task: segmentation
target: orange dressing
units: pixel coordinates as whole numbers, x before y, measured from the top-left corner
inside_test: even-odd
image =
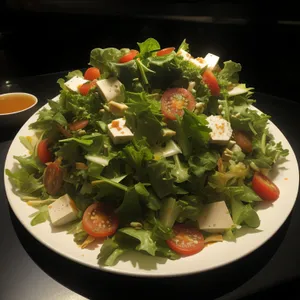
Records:
[[[35,99],[32,96],[24,94],[6,94],[4,95],[0,95],[0,114],[6,113],[10,113],[23,110],[31,106],[35,103]]]

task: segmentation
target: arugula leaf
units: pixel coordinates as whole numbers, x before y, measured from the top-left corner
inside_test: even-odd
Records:
[[[189,45],[186,41],[186,39],[184,39],[180,45],[178,49],[178,52],[180,50],[184,50],[188,52],[189,52]]]
[[[244,202],[251,203],[259,201],[263,201],[262,200],[253,190],[253,189],[243,184],[244,185],[234,186],[230,186],[225,188],[224,191],[229,197]]]
[[[61,143],[75,142],[81,145],[90,146],[92,143],[93,145],[93,140],[91,140],[80,138],[69,138],[60,140],[58,141]]]
[[[41,174],[45,168],[45,166],[35,157],[31,155],[32,156],[13,156],[20,164],[29,174],[32,174],[36,172],[40,172]]]
[[[83,74],[81,70],[74,70],[70,72],[68,72],[68,75],[67,73],[66,77],[68,80],[74,77],[75,76],[82,77],[83,79]]]
[[[5,171],[6,174],[12,182],[14,187],[16,188],[18,193],[26,195],[30,195],[36,193],[34,192],[43,193],[42,189],[44,189],[44,186],[40,179],[35,178],[34,174],[31,174],[27,172],[24,168],[20,168],[13,171],[13,172],[7,169]]]
[[[139,47],[140,51],[138,52],[140,52],[139,56],[142,58],[146,58],[147,56],[151,56],[153,52],[153,51],[158,50],[160,49],[160,45],[158,41],[153,38],[149,38],[145,40],[146,41],[140,43],[140,42],[137,43]]]
[[[34,122],[29,125],[30,130],[31,129],[42,129],[40,130],[50,131],[57,124],[63,126],[67,125],[67,121],[63,115],[59,112],[56,112],[49,109],[43,108],[42,110],[38,112],[38,117],[37,121]]]
[[[160,209],[161,205],[160,201],[151,189],[152,188],[146,189],[145,185],[140,182],[134,185],[135,190],[139,195],[139,197],[142,203],[143,203],[150,209],[154,211],[156,211]]]
[[[217,162],[219,158],[219,154],[215,151],[207,151],[203,153],[198,155],[194,155],[189,158],[188,163],[190,167],[190,172],[192,172],[195,176],[200,177],[204,175],[206,171],[210,171],[215,169],[217,165]]]
[[[127,225],[131,222],[136,221],[140,221],[142,218],[142,213],[141,206],[139,200],[139,195],[136,191],[134,187],[132,187],[127,190],[124,196],[124,198],[121,204],[117,209],[116,212],[118,216],[120,223],[122,226]]]
[[[184,195],[181,200],[178,201],[178,205],[181,207],[181,211],[177,219],[177,221],[182,223],[183,222],[187,220],[189,220],[196,221],[200,214],[203,206],[203,204],[200,197],[195,195]]]
[[[140,229],[135,229],[130,227],[126,227],[118,230],[120,232],[134,238],[135,239],[139,241],[138,245],[134,248],[139,251],[144,251],[153,256],[155,256],[155,253],[157,249],[156,244],[151,237],[151,231]]]
[[[252,205],[248,204],[245,205],[240,201],[233,198],[231,198],[231,210],[233,222],[238,225],[243,224],[243,223],[249,226],[250,227],[257,228],[260,224],[260,220],[256,212],[251,206]]]
[[[189,173],[189,169],[185,163],[181,162],[178,156],[179,155],[174,155],[173,157],[175,164],[171,171],[172,175],[176,178],[175,181],[177,183],[181,183],[188,180],[190,176]]]
[[[206,120],[206,116],[204,115],[197,115],[192,112],[191,112],[186,109],[184,109],[184,114],[182,118],[181,125],[183,129],[183,131],[186,137],[191,140],[194,147],[199,149],[207,147],[208,143],[210,139],[210,135],[209,134],[211,130],[207,127],[208,122]]]
[[[145,138],[139,140],[134,138],[131,142],[122,149],[122,153],[124,154],[126,161],[126,163],[130,165],[135,171],[136,172],[136,176],[142,180],[145,177],[146,171],[145,167],[147,162],[152,160],[153,159],[153,155]]]
[[[174,183],[174,178],[172,175],[172,165],[169,164],[167,160],[163,159],[160,160],[155,162],[150,162],[147,169],[149,177],[149,180],[155,192],[158,196],[160,198],[162,198],[171,194],[175,194],[176,193]]]
[[[39,207],[38,211],[30,215],[29,217],[33,218],[30,223],[33,227],[34,226],[38,224],[42,223],[48,220],[49,220],[49,215],[48,206],[46,205]]]
[[[241,64],[229,60],[224,62],[224,66],[222,70],[219,72],[218,77],[219,80],[225,80],[231,83],[238,83],[239,79],[239,75],[238,74],[241,70],[242,69]]]

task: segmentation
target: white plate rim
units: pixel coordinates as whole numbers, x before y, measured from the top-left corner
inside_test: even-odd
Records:
[[[276,125],[271,121],[269,121],[269,127],[272,133],[275,135],[276,141],[282,141],[284,147],[289,149],[289,162],[293,165],[292,169],[287,170],[288,181],[293,184],[293,189],[289,189],[289,201],[286,207],[283,215],[276,219],[275,227],[271,228],[267,228],[267,234],[265,234],[253,245],[246,250],[244,248],[241,254],[235,254],[230,258],[226,258],[217,263],[213,262],[205,266],[201,266],[194,268],[190,260],[196,260],[204,251],[199,254],[173,261],[167,260],[166,263],[161,263],[161,267],[165,264],[170,264],[170,268],[165,268],[162,270],[149,270],[141,268],[136,268],[137,262],[133,263],[129,261],[124,261],[124,267],[120,269],[117,263],[114,267],[100,266],[97,264],[97,260],[93,263],[83,260],[84,254],[79,256],[68,254],[60,249],[53,245],[53,240],[48,235],[46,240],[39,232],[34,230],[30,223],[30,219],[28,215],[24,215],[24,208],[29,206],[15,195],[12,191],[12,186],[5,173],[5,169],[10,168],[13,160],[12,155],[15,145],[17,145],[19,136],[25,135],[22,133],[27,131],[28,125],[36,118],[39,111],[49,105],[45,104],[29,118],[16,134],[8,150],[5,161],[4,170],[4,182],[6,195],[10,206],[17,218],[29,233],[42,244],[54,252],[70,260],[85,266],[104,271],[121,275],[125,275],[143,277],[171,277],[195,274],[219,268],[232,263],[249,255],[268,241],[280,228],[289,216],[292,211],[296,201],[299,187],[299,169],[297,160],[294,151],[289,142]],[[233,247],[238,247],[239,243],[247,243],[247,240],[242,241],[247,235],[237,239],[236,243],[225,242],[212,245],[208,247],[208,252],[215,247],[223,247],[224,243]],[[187,260],[188,264],[191,268],[182,268],[183,262],[178,265],[182,270],[173,267],[179,261]],[[152,259],[138,253],[137,256],[143,259]],[[273,208],[283,199],[282,194],[279,199],[275,202]],[[260,210],[258,213],[261,218],[261,212],[268,210]],[[72,241],[74,248],[78,248],[76,244]],[[278,178],[276,177],[274,182],[277,184]],[[32,212],[37,211],[31,206]],[[96,253],[97,256],[99,249],[95,249]],[[254,234],[258,237],[259,232]],[[85,251],[80,248],[81,253]],[[57,100],[58,95],[53,99]],[[43,223],[50,226],[48,223]],[[253,108],[259,110],[253,106]]]

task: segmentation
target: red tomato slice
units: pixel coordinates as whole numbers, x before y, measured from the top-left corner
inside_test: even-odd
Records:
[[[184,255],[186,256],[195,254],[201,251],[204,247],[204,238],[202,234],[197,228],[188,226],[184,224],[178,224],[173,227],[174,237],[171,239],[166,241],[168,245],[171,249],[179,254]]]
[[[74,122],[70,124],[69,125],[70,130],[74,131],[79,130],[84,128],[88,125],[89,121],[87,120],[80,120],[75,122]]]
[[[158,51],[156,55],[159,56],[163,56],[169,54],[176,49],[173,47],[168,47],[170,48],[165,48],[161,50]]]
[[[167,90],[166,90],[162,96],[161,101],[161,108],[162,112],[166,118],[173,120],[175,120],[177,115],[181,117],[184,113],[184,108],[189,109],[187,110],[193,111],[195,107],[196,103],[194,96],[187,90],[183,88],[172,88]]]
[[[85,231],[90,235],[94,237],[107,237],[113,235],[116,231],[118,227],[118,220],[116,215],[112,209],[108,206],[103,203],[94,203],[89,206],[85,211],[83,215],[82,224]]]
[[[88,68],[85,72],[84,77],[86,80],[92,81],[96,79],[99,79],[100,77],[100,70],[98,68],[94,67],[92,67]]]
[[[215,96],[219,96],[220,92],[220,89],[216,78],[212,71],[207,69],[202,75],[202,78],[205,84],[207,84],[207,85],[210,90],[212,95]]]
[[[55,162],[51,162],[53,163],[48,164],[44,173],[43,182],[46,190],[48,194],[52,195],[56,195],[59,191],[62,185],[63,181],[63,172],[61,168],[59,163]]]
[[[138,51],[133,49],[134,50],[130,50],[130,52],[126,54],[122,57],[119,59],[119,63],[125,63],[130,61],[134,59],[139,53]]]
[[[252,187],[253,189],[260,198],[266,201],[271,201],[271,202],[276,200],[279,198],[280,192],[279,188],[266,176],[258,172],[256,172],[253,177],[252,182]]]
[[[248,153],[252,152],[252,142],[249,136],[245,133],[241,131],[234,131],[233,137],[236,142],[238,146],[240,146],[243,152]]]
[[[49,144],[49,140],[47,139],[43,139],[43,140],[39,142],[37,149],[37,154],[39,158],[40,161],[45,164],[46,163],[52,161],[52,155],[48,148]]]
[[[83,84],[78,88],[80,93],[80,94],[85,96],[86,95],[89,93],[90,89],[94,88],[96,85],[96,81],[90,81],[92,82],[88,82]]]

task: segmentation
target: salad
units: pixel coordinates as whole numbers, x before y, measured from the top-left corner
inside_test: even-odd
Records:
[[[275,141],[268,128],[269,116],[254,108],[253,89],[239,82],[240,64],[232,61],[221,62],[218,56],[210,53],[203,57],[194,58],[185,39],[178,48],[172,47],[161,49],[159,42],[150,37],[143,42],[137,42],[138,49],[95,48],[91,51],[89,65],[86,69],[69,72],[66,77],[58,80],[60,94],[39,111],[36,120],[28,126],[35,133],[31,136],[23,136],[19,139],[28,150],[25,156],[14,156],[18,163],[18,168],[5,171],[20,198],[36,208],[36,212],[30,216],[32,227],[48,220],[51,226],[61,227],[74,236],[74,242],[83,248],[96,241],[102,241],[98,258],[99,264],[113,266],[125,251],[140,251],[146,255],[166,257],[173,260],[202,251],[210,251],[204,247],[209,243],[235,240],[235,235],[241,227],[257,227],[261,224],[255,206],[262,201],[274,201],[279,198],[280,190],[268,177],[268,173],[279,159],[288,155],[288,150],[283,148],[280,141]]]

